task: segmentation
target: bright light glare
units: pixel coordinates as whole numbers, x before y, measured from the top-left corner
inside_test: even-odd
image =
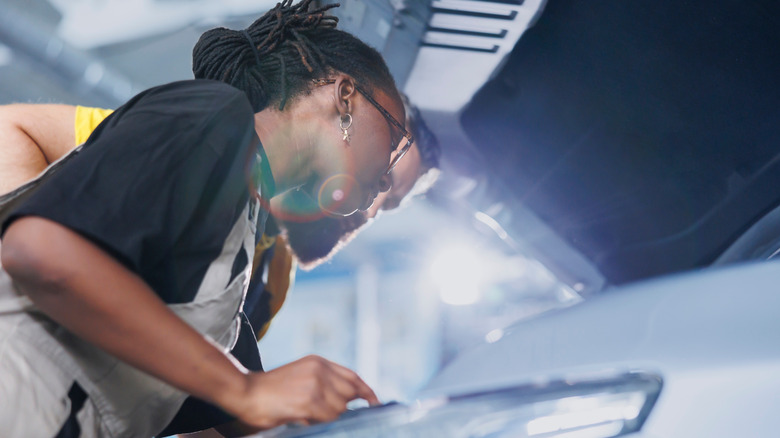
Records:
[[[439,291],[441,298],[445,303],[453,305],[467,305],[475,303],[480,297],[480,288],[488,268],[485,262],[473,248],[462,247],[458,246],[442,249],[433,259],[430,270],[431,279]]]
[[[508,234],[498,222],[490,216],[480,211],[475,213],[475,218],[487,226],[496,233],[497,236],[503,240],[508,238]]]
[[[621,408],[611,407],[605,407],[588,411],[568,413],[537,418],[528,423],[527,428],[529,435],[538,435],[582,427],[587,426],[591,426],[618,420],[623,418],[623,412]]]
[[[556,438],[597,438],[612,437],[617,436],[621,431],[624,425],[620,422],[614,422],[593,426],[591,426],[586,429],[582,429],[566,432],[557,433],[553,436]]]
[[[417,401],[415,410],[410,413],[409,418],[409,422],[416,422],[421,420],[425,418],[431,410],[434,410],[443,406],[447,404],[447,397],[441,397],[439,398],[435,398],[423,401]]]
[[[622,422],[635,419],[638,415],[641,407],[645,400],[645,396],[639,393],[631,393],[628,397],[622,396],[614,400],[601,400],[597,398],[574,398],[558,401],[560,408],[575,410],[574,411],[540,417],[528,422],[526,428],[529,436],[534,436],[587,427],[601,426],[613,422]],[[594,406],[594,403],[603,405],[598,407]]]
[[[486,341],[489,343],[494,343],[501,339],[503,337],[504,333],[503,329],[498,328],[491,331],[485,336]]]

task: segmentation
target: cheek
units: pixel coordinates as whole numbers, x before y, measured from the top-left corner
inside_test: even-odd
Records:
[[[366,125],[358,142],[352,142],[352,148],[358,148],[354,151],[356,158],[356,171],[365,173],[363,182],[374,184],[387,168],[389,164],[391,152],[389,129],[384,121],[381,123],[372,123]]]
[[[354,178],[345,174],[339,174],[325,180],[320,186],[317,193],[317,200],[319,208],[329,213],[343,216],[351,214],[358,210],[362,206],[366,196],[364,191]]]
[[[412,154],[407,154],[407,156],[403,157],[393,171],[393,186],[390,192],[393,197],[401,200],[411,191],[417,181],[420,170],[420,165],[419,156],[408,156]]]

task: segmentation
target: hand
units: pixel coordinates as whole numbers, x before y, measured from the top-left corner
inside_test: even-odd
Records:
[[[265,373],[252,373],[247,376],[248,381],[246,393],[234,411],[239,420],[252,426],[266,429],[293,422],[308,424],[335,420],[345,410],[348,402],[357,398],[363,398],[373,405],[380,403],[374,392],[356,373],[344,367],[318,356],[309,356]]]

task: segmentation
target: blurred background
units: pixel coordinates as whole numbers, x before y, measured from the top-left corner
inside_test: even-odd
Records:
[[[462,130],[460,116],[477,91],[504,65],[516,42],[542,11],[542,0],[508,1],[344,0],[336,11],[341,25],[384,54],[400,89],[407,93],[443,146],[442,176],[431,192],[395,214],[385,214],[328,263],[308,272],[299,271],[292,292],[259,347],[267,370],[314,352],[357,370],[384,400],[407,400],[462,348],[500,339],[503,328],[515,320],[579,301],[582,296],[601,287],[603,280],[586,269],[575,275],[552,271],[532,246],[515,237],[514,227],[530,228],[538,239],[551,233],[530,213],[506,196],[507,187],[490,176],[471,138]],[[273,0],[0,0],[0,103],[62,103],[115,108],[143,89],[167,82],[191,78],[191,49],[202,31],[218,26],[242,29],[277,2]]]
[[[394,214],[384,214],[328,263],[309,272],[298,271],[295,287],[259,347],[267,369],[315,352],[357,370],[385,400],[407,400],[458,353],[478,343],[496,342],[510,323],[577,303],[614,286],[671,273],[710,266],[747,229],[780,202],[772,189],[780,184],[780,160],[777,155],[780,61],[779,2],[764,1],[681,2],[677,0],[579,2],[566,0],[341,0],[340,25],[383,53],[400,89],[415,103],[442,146],[442,176],[427,194]],[[243,29],[276,2],[253,0],[0,0],[0,102],[67,103],[115,108],[138,92],[161,83],[190,78],[191,49],[202,32],[215,26]],[[778,247],[772,231],[765,249]],[[751,253],[733,260],[770,256]]]

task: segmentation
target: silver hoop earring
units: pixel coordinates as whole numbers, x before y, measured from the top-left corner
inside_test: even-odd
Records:
[[[339,126],[342,131],[343,139],[349,144],[351,137],[347,129],[350,128],[353,120],[351,115],[347,112],[344,117],[341,118]],[[347,120],[345,127],[345,119]]]

